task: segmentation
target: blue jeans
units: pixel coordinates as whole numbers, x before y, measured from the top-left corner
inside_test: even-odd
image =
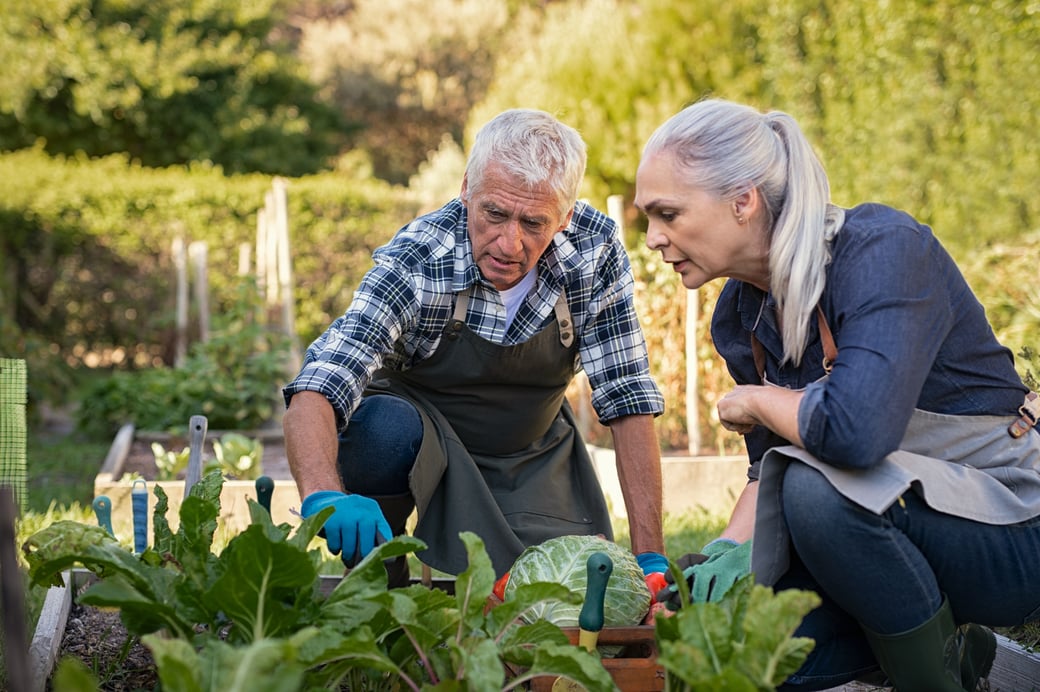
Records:
[[[416,409],[411,403],[399,397],[387,395],[371,395],[363,398],[348,423],[346,431],[340,436],[337,465],[344,487],[349,492],[369,496],[399,495],[409,492],[408,475],[414,464],[423,436],[422,422]]]
[[[919,626],[936,614],[945,593],[958,623],[970,622],[991,626],[1013,626],[1040,618],[1040,592],[1035,583],[1040,571],[1040,517],[1009,526],[989,525],[934,511],[914,492],[908,491],[882,515],[875,515],[842,497],[819,472],[801,463],[791,463],[783,478],[783,510],[796,556],[791,568],[774,588],[815,589],[825,603],[803,620],[795,635],[815,638],[816,647],[800,670],[790,677],[783,690],[826,689],[854,679],[876,664],[858,625],[883,634],[898,634]]]

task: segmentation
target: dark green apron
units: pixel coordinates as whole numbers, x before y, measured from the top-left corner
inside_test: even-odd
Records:
[[[405,398],[418,408],[424,429],[423,441],[409,479],[419,515],[415,534],[430,547],[418,555],[427,566],[456,575],[467,567],[468,559],[458,533],[471,530],[481,537],[498,575],[506,572],[523,549],[560,535],[612,535],[609,512],[589,454],[564,395],[573,376],[576,353],[573,324],[563,292],[556,304],[556,327],[551,324],[524,343],[507,346],[495,344],[480,337],[464,324],[470,292],[457,295],[455,311],[433,356],[404,372],[378,371],[367,393],[389,393]]]

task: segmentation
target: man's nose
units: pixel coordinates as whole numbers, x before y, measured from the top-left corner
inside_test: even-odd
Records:
[[[508,223],[504,224],[501,239],[502,244],[505,248],[513,251],[517,251],[522,248],[522,229],[519,220],[515,219],[511,219]]]

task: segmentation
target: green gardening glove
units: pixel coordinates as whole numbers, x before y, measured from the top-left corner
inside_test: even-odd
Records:
[[[690,588],[691,602],[720,601],[727,591],[742,577],[750,573],[750,561],[752,545],[751,540],[739,544],[729,539],[717,539],[707,544],[700,552],[709,558],[703,562],[687,567],[683,573]]]

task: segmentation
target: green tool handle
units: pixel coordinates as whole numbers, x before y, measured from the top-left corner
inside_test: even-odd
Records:
[[[110,498],[105,495],[99,495],[93,500],[92,505],[100,527],[105,529],[109,534],[114,536],[111,520],[111,512],[112,504]]]
[[[258,502],[270,515],[271,509],[271,500],[274,488],[274,483],[272,479],[266,475],[262,475],[255,480],[255,487],[257,494]]]
[[[612,560],[606,553],[597,551],[591,554],[587,560],[587,583],[585,599],[579,614],[579,626],[581,630],[592,632],[598,632],[604,627],[604,603],[607,584],[613,568]]]

